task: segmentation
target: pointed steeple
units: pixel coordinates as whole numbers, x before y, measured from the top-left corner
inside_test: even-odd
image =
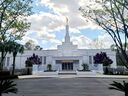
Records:
[[[65,39],[63,43],[62,41],[62,45],[58,45],[57,47],[58,51],[59,49],[61,53],[62,51],[62,55],[68,56],[69,53],[69,57],[71,55],[70,52],[74,51],[72,50],[77,50],[77,45],[75,45],[70,41],[69,28],[69,21],[67,17],[66,18],[66,26]]]
[[[70,39],[69,32],[69,24],[67,16],[66,19],[66,32],[65,39],[65,43],[70,43]]]

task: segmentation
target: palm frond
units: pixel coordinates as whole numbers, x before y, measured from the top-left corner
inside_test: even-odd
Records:
[[[118,82],[114,81],[112,82],[114,83],[110,84],[112,86],[108,88],[111,89],[120,91],[124,92],[128,91],[128,82],[127,84],[124,80],[123,83]]]
[[[15,81],[9,80],[0,80],[0,93],[17,93],[18,89],[17,91],[16,84],[13,82]]]

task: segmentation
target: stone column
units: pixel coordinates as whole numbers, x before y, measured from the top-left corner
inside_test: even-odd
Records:
[[[58,67],[61,72],[62,70],[62,64],[61,63],[57,65],[59,65],[59,67]]]
[[[57,69],[56,66],[57,68],[55,60],[53,58],[52,63],[52,68],[53,70],[57,70]]]
[[[82,62],[83,64],[82,60],[83,59],[79,59],[79,70],[82,70]]]

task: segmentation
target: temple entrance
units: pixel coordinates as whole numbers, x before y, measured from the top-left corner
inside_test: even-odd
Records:
[[[73,62],[62,62],[62,70],[70,71],[73,70]]]

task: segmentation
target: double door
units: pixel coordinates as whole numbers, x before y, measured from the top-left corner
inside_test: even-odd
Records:
[[[63,62],[62,65],[62,70],[64,70],[68,71],[73,70],[73,62]]]

